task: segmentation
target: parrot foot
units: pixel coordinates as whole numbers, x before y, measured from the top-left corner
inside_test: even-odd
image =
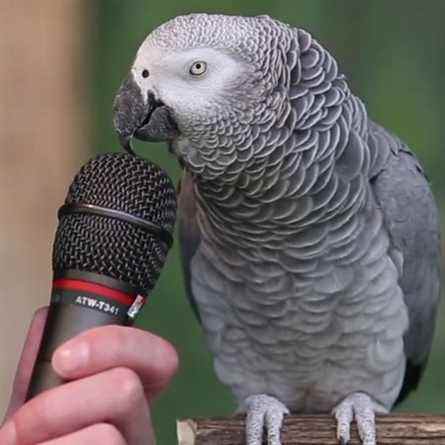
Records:
[[[375,412],[388,412],[383,407],[371,399],[371,397],[364,393],[357,392],[348,396],[333,409],[333,413],[337,421],[337,437],[341,445],[345,445],[349,444],[350,438],[350,426],[353,419],[356,421],[359,435],[363,445],[376,445]]]
[[[281,445],[280,436],[280,432],[284,415],[289,413],[288,408],[276,398],[263,394],[251,396],[244,400],[244,404],[247,409],[246,428],[246,445],[261,445],[263,442],[263,432],[265,427],[267,432],[267,445]]]

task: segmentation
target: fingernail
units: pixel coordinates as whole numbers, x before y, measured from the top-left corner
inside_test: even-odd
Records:
[[[16,445],[17,438],[16,433],[15,424],[11,421],[7,421],[7,422],[0,430],[0,441],[2,445]]]
[[[89,357],[89,348],[87,343],[77,341],[72,344],[68,343],[58,348],[55,352],[53,358],[53,366],[58,373],[65,374],[70,374],[82,368],[87,364]]]

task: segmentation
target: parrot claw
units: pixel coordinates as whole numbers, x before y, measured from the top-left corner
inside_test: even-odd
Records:
[[[375,412],[386,412],[386,410],[375,402],[366,394],[357,392],[348,396],[332,410],[337,422],[337,435],[340,445],[345,445],[349,444],[350,438],[350,426],[353,419],[356,421],[359,435],[363,445],[376,445]]]
[[[246,428],[246,445],[261,445],[263,442],[263,432],[265,426],[267,433],[267,441],[268,445],[281,445],[280,437],[280,433],[284,415],[289,413],[288,408],[276,398],[263,394],[249,396],[244,403],[247,409]]]

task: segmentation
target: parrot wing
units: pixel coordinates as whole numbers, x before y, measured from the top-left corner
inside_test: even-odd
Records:
[[[179,212],[179,235],[181,250],[181,255],[184,279],[187,297],[198,320],[201,324],[201,319],[196,302],[193,295],[191,287],[191,262],[199,246],[201,238],[200,230],[197,222],[196,215],[197,207],[192,178],[190,174],[185,171],[180,184],[178,204]]]
[[[440,290],[440,233],[438,212],[425,174],[414,154],[398,139],[376,124],[371,123],[368,144],[371,150],[376,150],[380,153],[390,151],[387,161],[370,179],[375,198],[383,214],[384,222],[391,239],[391,256],[401,272],[400,284],[409,315],[409,327],[404,339],[407,364],[403,385],[396,404],[400,402],[418,385],[427,361],[433,338],[434,328]]]
[[[417,387],[426,364],[431,347],[440,290],[440,233],[438,212],[429,185],[422,168],[413,153],[398,139],[376,124],[370,122],[370,136],[368,142],[370,149],[383,153],[389,152],[389,156],[377,156],[370,178],[372,190],[384,217],[384,222],[391,238],[391,255],[401,274],[400,284],[409,313],[409,328],[405,336],[405,351],[407,359],[407,365],[404,382],[397,402],[402,401],[410,391]],[[184,276],[187,295],[196,316],[201,321],[197,306],[191,290],[191,263],[201,241],[201,236],[196,216],[197,209],[192,177],[185,171],[181,184],[181,191],[179,195],[179,232]]]

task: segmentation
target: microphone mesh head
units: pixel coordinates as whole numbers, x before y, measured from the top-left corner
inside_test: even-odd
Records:
[[[95,273],[113,278],[128,284],[147,294],[154,286],[168,254],[168,246],[156,235],[131,223],[106,216],[83,213],[71,213],[60,217],[53,248],[53,268],[55,276],[69,269]],[[121,211],[153,223],[172,234],[174,227],[176,212],[176,197],[175,190],[167,174],[160,168],[147,160],[125,153],[110,153],[97,156],[84,165],[74,179],[69,189],[65,204],[88,204]]]

